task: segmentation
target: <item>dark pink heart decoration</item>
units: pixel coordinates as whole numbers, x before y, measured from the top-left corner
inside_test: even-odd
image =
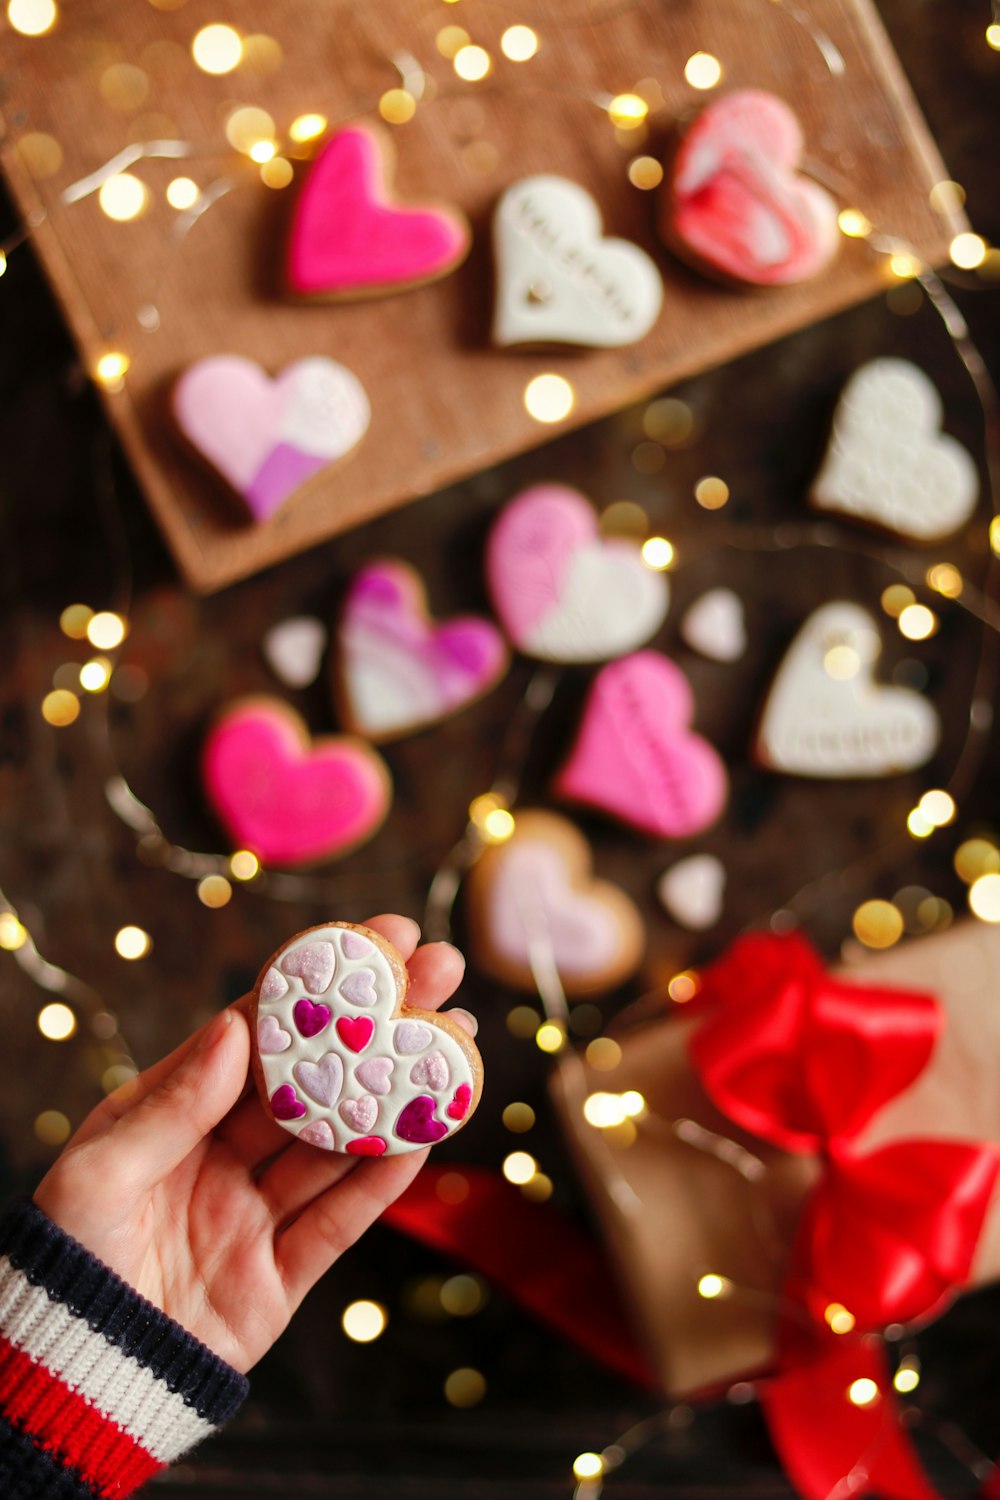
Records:
[[[299,1100],[293,1088],[289,1085],[282,1085],[271,1095],[270,1102],[272,1112],[276,1120],[298,1120],[307,1114],[307,1106]]]
[[[423,1094],[410,1101],[401,1112],[395,1124],[395,1132],[401,1139],[418,1144],[432,1144],[440,1140],[447,1132],[448,1128],[445,1124],[434,1119],[435,1103],[434,1099]]]
[[[454,1097],[447,1107],[446,1112],[449,1118],[459,1121],[465,1118],[470,1106],[472,1095],[470,1085],[462,1084],[457,1089]]]
[[[387,1148],[386,1141],[379,1136],[357,1138],[348,1141],[344,1148],[346,1153],[362,1156],[375,1157],[383,1156]]]
[[[330,1007],[321,1003],[314,1002],[307,998],[302,998],[294,1005],[293,1016],[296,1026],[302,1037],[311,1038],[320,1034],[329,1026],[332,1015]]]
[[[369,1016],[352,1017],[344,1016],[337,1019],[336,1028],[339,1038],[348,1049],[356,1053],[363,1051],[371,1042],[375,1027],[373,1019]]]

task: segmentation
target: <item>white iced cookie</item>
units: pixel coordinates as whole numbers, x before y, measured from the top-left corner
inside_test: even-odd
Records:
[[[402,958],[391,944],[368,928],[334,922],[301,932],[271,957],[255,985],[251,1015],[254,1039],[253,1067],[260,1094],[270,1115],[300,1140],[326,1150],[361,1156],[394,1155],[435,1143],[456,1131],[477,1107],[482,1090],[482,1062],[477,1048],[457,1019],[404,1004],[409,980]]]
[[[517,181],[502,195],[494,213],[494,241],[498,283],[492,338],[497,345],[560,343],[596,347],[619,347],[640,340],[655,324],[662,304],[662,280],[653,259],[635,244],[622,238],[603,238],[600,210],[592,197],[578,184],[554,175],[543,174]]]
[[[881,651],[881,640],[875,619],[853,602],[839,601],[822,606],[809,617],[790,647],[778,671],[764,709],[756,741],[756,756],[764,766],[777,771],[822,778],[855,777],[877,778],[904,772],[925,764],[935,752],[940,736],[939,718],[933,705],[911,689],[879,684],[873,680],[873,666]]]
[[[979,474],[971,455],[956,439],[940,430],[944,410],[937,388],[924,372],[907,360],[881,357],[862,366],[848,381],[835,412],[829,447],[811,492],[812,504],[822,510],[844,514],[918,541],[931,541],[953,534],[971,518],[979,495]]]

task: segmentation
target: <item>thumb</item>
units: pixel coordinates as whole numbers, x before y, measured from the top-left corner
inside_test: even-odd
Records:
[[[250,1056],[250,1037],[246,1016],[230,1006],[211,1021],[197,1042],[155,1086],[111,1128],[105,1138],[110,1170],[117,1167],[136,1190],[149,1189],[175,1169],[236,1104],[246,1083]]]

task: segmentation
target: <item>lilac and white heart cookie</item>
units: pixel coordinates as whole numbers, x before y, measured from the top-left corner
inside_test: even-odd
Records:
[[[465,1026],[447,1016],[405,1005],[408,972],[397,950],[376,932],[347,923],[331,923],[299,933],[266,963],[255,986],[251,1018],[254,1036],[253,1067],[260,1094],[271,1117],[300,1139],[322,1149],[363,1156],[397,1155],[438,1141],[459,1128],[479,1104],[483,1074],[481,1057]]]

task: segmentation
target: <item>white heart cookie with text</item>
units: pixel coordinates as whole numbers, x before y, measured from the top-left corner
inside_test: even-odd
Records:
[[[720,587],[709,590],[693,602],[683,617],[680,628],[685,643],[708,658],[722,662],[732,662],[742,658],[747,642],[743,603],[731,589]]]
[[[875,683],[872,668],[882,649],[877,623],[867,611],[852,602],[840,601],[821,606],[805,623],[789,649],[777,673],[761,719],[755,748],[760,763],[773,770],[819,778],[858,777],[878,778],[907,771],[925,764],[934,754],[940,738],[940,722],[934,706],[914,690]]]
[[[696,854],[677,861],[660,876],[656,888],[658,898],[668,915],[681,925],[693,931],[702,931],[714,926],[722,915],[726,876],[725,867],[716,856],[708,854]]]
[[[882,357],[860,367],[845,386],[834,416],[832,434],[824,462],[810,492],[813,505],[822,510],[847,515],[920,542],[943,538],[959,530],[974,513],[979,493],[979,472],[969,452],[954,438],[940,430],[943,416],[942,399],[930,378],[912,362]]]
[[[601,211],[592,196],[576,183],[554,175],[542,174],[515,182],[502,196],[495,211],[494,238],[498,282],[492,339],[500,346],[557,342],[594,347],[619,347],[640,340],[654,325],[661,309],[663,291],[660,274],[652,258],[630,240],[602,237]]]

